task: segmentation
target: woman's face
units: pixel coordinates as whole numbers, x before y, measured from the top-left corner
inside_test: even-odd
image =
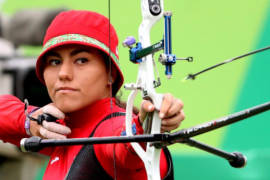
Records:
[[[48,91],[50,97],[55,104],[62,112],[66,113],[70,113],[81,109],[87,106],[92,104],[94,102],[103,98],[110,97],[110,93],[109,78],[104,61],[103,57],[99,51],[95,49],[84,46],[78,45],[68,45],[53,49],[52,51],[48,52],[45,58],[44,78]]]

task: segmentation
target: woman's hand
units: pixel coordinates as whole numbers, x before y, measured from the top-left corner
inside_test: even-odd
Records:
[[[55,122],[50,122],[44,121],[42,122],[42,126],[40,125],[35,121],[30,120],[30,133],[34,136],[38,136],[45,139],[65,139],[67,135],[71,133],[71,131],[69,127],[59,124]],[[51,103],[39,109],[31,114],[32,117],[37,119],[38,116],[44,113],[50,114],[58,119],[64,119],[65,117],[64,113],[62,112]]]
[[[162,120],[161,125],[161,132],[168,132],[170,131],[178,128],[185,117],[183,110],[183,104],[181,100],[179,99],[174,98],[171,94],[164,94],[162,102],[160,109],[159,116]],[[144,100],[141,105],[141,108],[139,114],[139,118],[141,123],[143,123],[146,117],[147,113],[152,112],[156,109],[155,108],[153,104],[149,101],[148,100]]]

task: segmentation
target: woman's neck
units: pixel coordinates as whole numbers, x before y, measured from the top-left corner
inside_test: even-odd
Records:
[[[95,123],[99,118],[101,116],[109,110],[111,105],[115,105],[115,99],[113,98],[105,98],[100,100],[99,100],[79,110],[75,111],[71,113],[66,114],[67,118],[65,119],[66,125],[70,127],[71,128],[80,128],[90,123]]]

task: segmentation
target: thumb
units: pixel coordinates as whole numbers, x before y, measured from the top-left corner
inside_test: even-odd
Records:
[[[139,114],[139,118],[141,123],[143,123],[147,115],[147,113],[152,112],[156,109],[155,108],[153,104],[151,104],[153,103],[147,100],[143,100],[141,104],[141,106]]]
[[[47,113],[57,118],[58,119],[63,119],[65,118],[65,114],[62,112],[52,104],[49,104],[43,108],[43,113]]]

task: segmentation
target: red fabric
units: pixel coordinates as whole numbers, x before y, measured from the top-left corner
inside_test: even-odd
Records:
[[[126,179],[135,180],[146,180],[146,174],[143,163],[133,151],[129,143],[125,144],[118,144],[114,145],[110,144],[98,145],[94,145],[95,152],[100,163],[107,173],[113,177],[114,173],[113,158],[113,149],[115,145],[115,159],[117,174],[117,179],[120,180]],[[75,114],[65,119],[66,124],[71,128],[72,132],[67,138],[71,138],[88,137],[99,122],[108,115],[114,112],[123,112],[124,110],[115,105],[115,101],[113,98],[111,103],[111,99],[107,98],[99,101]],[[18,146],[21,139],[22,138],[27,136],[24,129],[24,123],[25,117],[24,112],[24,104],[16,98],[12,96],[0,96],[0,139],[14,144]],[[82,146],[61,146],[63,147],[48,148],[42,151],[45,154],[50,155],[50,160],[43,178],[45,180],[59,180],[65,178],[72,163]],[[123,125],[125,120],[125,116],[119,116],[106,121],[99,126],[96,130],[95,137],[106,136],[119,136],[124,129]],[[164,153],[162,151],[161,158],[161,178],[166,175],[168,167]],[[142,133],[142,128],[135,117],[134,121],[136,125],[137,133]],[[32,106],[29,110],[33,109]]]
[[[108,34],[109,36],[108,27],[109,23],[108,19],[104,16],[98,13],[89,11],[79,10],[72,10],[70,11],[61,12],[59,15],[58,14],[47,30],[46,34],[44,38],[43,45],[50,39],[57,36],[65,34],[79,34],[88,36],[93,38],[99,41],[104,43],[109,48],[109,39]],[[113,51],[112,51],[118,58],[118,54],[115,51],[118,44],[118,38],[114,27],[110,24],[110,33],[111,37],[110,41],[110,45]]]
[[[129,142],[126,144],[120,143],[119,144],[97,145],[94,146],[95,152],[99,161],[102,166],[111,177],[114,177],[114,163],[112,151],[115,149],[116,165],[115,164],[116,174],[117,180],[146,180],[147,177],[144,165],[135,152]],[[122,116],[106,121],[99,126],[95,133],[95,137],[112,136],[119,136],[123,130],[123,123],[125,123],[125,117]],[[167,169],[168,169],[165,155],[162,150],[161,157],[160,165],[161,173],[161,177],[164,178],[167,173]],[[137,134],[142,134],[143,131],[140,126],[137,119],[135,119]]]
[[[25,137],[28,137],[25,130],[24,125],[25,122],[24,105],[19,99],[13,96],[9,95],[1,95],[0,98],[0,139],[4,141],[5,142],[9,142],[18,146],[19,146],[20,140]],[[35,108],[31,106],[28,108],[28,112]]]

